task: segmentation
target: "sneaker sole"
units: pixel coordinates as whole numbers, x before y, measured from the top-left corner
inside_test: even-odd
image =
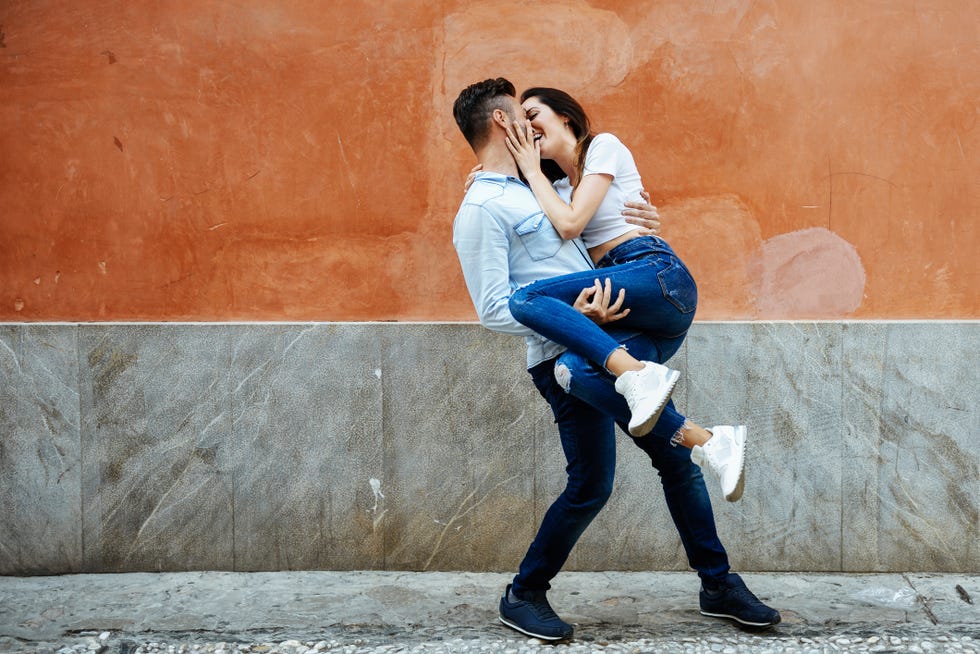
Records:
[[[669,374],[667,380],[668,385],[666,394],[651,416],[638,425],[629,427],[629,432],[633,437],[638,438],[645,436],[652,430],[658,420],[671,396],[680,375],[679,371],[672,370]]]
[[[735,502],[740,499],[744,491],[745,473],[745,455],[747,439],[745,435],[747,430],[744,426],[736,426],[736,437],[741,433],[742,455],[738,481],[733,491],[724,497],[728,502]]]
[[[774,626],[780,622],[781,618],[778,617],[775,621],[765,622],[752,622],[741,619],[733,615],[708,612],[700,609],[700,613],[705,616],[718,618],[729,619],[744,625],[754,627],[770,627]]]
[[[501,616],[498,616],[499,621],[506,626],[509,627],[526,635],[543,640],[552,641],[557,641],[571,638],[572,634],[565,636],[551,636],[539,634],[525,629],[507,620]]]

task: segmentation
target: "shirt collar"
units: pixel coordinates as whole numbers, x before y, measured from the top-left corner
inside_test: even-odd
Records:
[[[522,180],[516,177],[495,172],[487,171],[481,171],[477,173],[476,180],[485,181],[503,186],[509,181],[518,183],[524,186],[528,186]]]

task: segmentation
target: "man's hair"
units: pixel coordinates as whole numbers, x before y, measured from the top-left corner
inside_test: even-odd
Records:
[[[507,100],[516,96],[515,86],[504,78],[482,80],[462,90],[453,105],[453,114],[456,122],[470,146],[475,150],[483,145],[489,136],[493,111],[498,108],[504,110],[511,118],[516,119],[512,102]]]

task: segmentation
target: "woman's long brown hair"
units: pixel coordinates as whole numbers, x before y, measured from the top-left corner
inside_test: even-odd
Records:
[[[558,115],[566,119],[568,124],[576,138],[576,149],[575,166],[577,174],[576,188],[582,177],[586,154],[593,137],[589,119],[583,107],[567,93],[557,89],[545,87],[535,87],[525,90],[521,95],[521,103],[525,102],[529,98],[537,98]],[[542,171],[549,180],[553,182],[566,176],[557,163],[549,159],[543,159],[541,163]]]

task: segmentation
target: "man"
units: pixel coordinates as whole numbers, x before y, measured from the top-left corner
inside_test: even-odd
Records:
[[[547,511],[514,580],[505,590],[499,605],[501,622],[526,634],[546,640],[571,638],[574,628],[556,615],[545,596],[551,582],[564,564],[575,543],[606,502],[611,492],[615,463],[615,422],[623,426],[629,422],[629,410],[608,374],[515,321],[507,306],[513,290],[539,279],[590,269],[592,265],[579,239],[563,241],[544,216],[530,188],[519,179],[519,171],[504,141],[511,124],[524,125],[523,112],[511,83],[501,77],[471,85],[461,92],[453,107],[455,120],[483,166],[467,193],[454,222],[454,241],[468,289],[483,325],[495,331],[526,337],[528,368],[536,387],[553,409],[567,463],[567,486]],[[700,603],[702,613],[757,627],[772,626],[780,621],[779,613],[760,602],[730,570],[727,554],[717,536],[708,495],[699,466],[692,464],[688,448],[673,447],[669,438],[649,437],[633,441],[648,454],[660,475],[668,506],[691,564],[702,580]],[[683,340],[662,341],[638,333],[612,331],[637,359],[666,362]],[[575,307],[601,324],[618,318],[619,301],[610,305],[611,289],[597,284],[580,295]]]

